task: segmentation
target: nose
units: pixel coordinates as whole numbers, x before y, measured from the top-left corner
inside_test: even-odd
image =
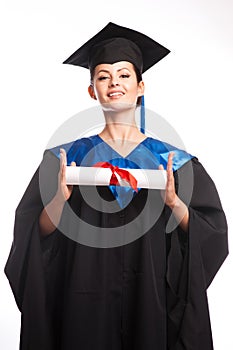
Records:
[[[116,78],[115,76],[111,78],[109,82],[110,83],[110,87],[119,86],[119,82],[117,76]]]

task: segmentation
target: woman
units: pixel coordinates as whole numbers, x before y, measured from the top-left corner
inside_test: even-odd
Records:
[[[206,294],[206,290],[227,255],[227,230],[226,221],[216,189],[212,181],[196,158],[170,145],[146,136],[138,130],[135,120],[135,111],[137,102],[145,92],[141,74],[168,54],[168,50],[143,34],[110,23],[100,32],[80,48],[65,62],[90,68],[91,74],[91,84],[88,90],[91,97],[98,100],[102,107],[106,123],[101,133],[47,150],[41,163],[16,211],[15,234],[11,252],[6,267],[6,273],[10,282],[19,308],[22,313],[21,349],[80,349],[145,350],[186,349],[209,350],[213,348]],[[125,187],[118,186],[116,175],[120,168],[167,169],[167,184],[164,192],[152,189],[138,189],[130,176],[126,175],[130,186]],[[109,186],[72,186],[66,184],[66,163],[85,167],[100,166],[110,167],[115,176]]]

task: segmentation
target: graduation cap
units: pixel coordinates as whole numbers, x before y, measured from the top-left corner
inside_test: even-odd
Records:
[[[80,66],[92,70],[99,64],[105,63],[110,64],[121,61],[127,61],[133,64],[138,69],[140,73],[143,73],[167,55],[171,51],[166,48],[146,35],[131,29],[117,25],[111,22],[109,22],[104,28],[84,44],[62,63]],[[144,101],[143,99],[141,111],[141,129],[143,133],[145,129],[144,110]]]

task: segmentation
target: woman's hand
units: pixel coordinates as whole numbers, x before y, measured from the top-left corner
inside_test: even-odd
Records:
[[[61,148],[60,151],[60,170],[58,176],[58,189],[56,195],[57,199],[63,201],[67,201],[70,197],[72,193],[73,189],[73,186],[71,185],[66,185],[66,169],[67,161],[66,152],[65,150]],[[71,166],[76,166],[76,163],[72,161]]]
[[[165,203],[168,206],[172,209],[173,209],[178,199],[178,197],[175,190],[175,184],[173,172],[173,161],[174,153],[172,152],[170,152],[168,157],[167,168],[167,181],[166,188],[162,195]],[[160,164],[159,169],[162,170],[164,169],[163,165],[161,165]]]
[[[65,203],[70,197],[73,190],[73,186],[66,186],[66,166],[67,162],[66,153],[64,149],[60,149],[60,170],[58,176],[58,188],[56,194],[49,204],[45,207],[41,213],[39,220],[40,230],[42,236],[46,236],[50,234],[58,227],[61,217]],[[71,165],[76,166],[76,162],[72,162]]]
[[[164,201],[165,204],[170,207],[175,217],[177,222],[182,229],[182,230],[186,232],[188,231],[189,221],[189,211],[186,205],[177,195],[175,189],[175,182],[173,172],[173,158],[174,154],[175,153],[171,152],[168,157],[167,168],[167,182],[166,186],[165,191],[162,191],[162,194]],[[163,165],[160,165],[159,167],[160,171],[164,169]]]

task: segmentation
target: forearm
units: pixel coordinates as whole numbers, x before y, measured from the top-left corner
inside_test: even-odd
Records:
[[[170,208],[177,222],[183,231],[188,232],[189,224],[189,212],[188,208],[184,202],[177,196],[176,195],[176,199],[173,205],[170,206]]]
[[[45,207],[41,213],[39,220],[40,231],[42,236],[46,236],[52,233],[58,227],[61,217],[65,202],[65,200],[58,195],[56,195],[49,204]]]

